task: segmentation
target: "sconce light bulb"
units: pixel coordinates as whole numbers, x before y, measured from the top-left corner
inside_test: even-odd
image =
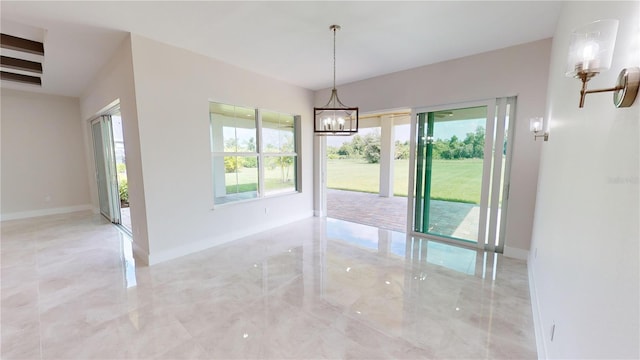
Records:
[[[592,41],[586,43],[583,49],[583,61],[587,62],[592,60],[595,59],[599,47],[597,43],[596,43]]]
[[[540,117],[535,117],[537,118],[531,118],[530,121],[530,131],[533,132],[534,136],[534,140],[537,140],[538,137],[543,137],[544,141],[547,141],[548,139],[549,134],[548,129],[548,125],[549,124],[545,123],[544,118]]]
[[[530,131],[534,132],[536,133],[541,131],[543,126],[543,119],[539,117],[535,118],[532,118],[530,121]]]
[[[599,64],[597,60],[599,51],[599,45],[593,41],[589,41],[584,44],[584,47],[582,53],[582,62],[581,66],[583,70],[587,70],[597,68]]]

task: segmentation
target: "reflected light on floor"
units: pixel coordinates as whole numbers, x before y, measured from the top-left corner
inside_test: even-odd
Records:
[[[187,358],[479,358],[537,358],[525,263],[496,254],[461,248],[385,230],[329,219],[311,218],[150,267],[136,265],[128,238],[101,218],[89,213],[81,213],[3,222],[1,236],[2,358],[58,359],[63,358],[147,358],[164,359]]]

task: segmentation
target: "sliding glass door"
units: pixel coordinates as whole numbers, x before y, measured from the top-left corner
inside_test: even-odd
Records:
[[[105,153],[103,129],[103,121],[101,118],[93,121],[91,125],[93,138],[93,143],[96,174],[97,187],[100,211],[102,215],[111,220],[112,216],[111,206],[109,200],[110,196],[108,174],[107,170],[108,166],[106,161],[107,157]]]
[[[413,228],[414,232],[455,241],[474,243],[484,248],[501,250],[504,220],[503,201],[507,200],[504,194],[508,184],[504,175],[508,173],[507,164],[509,123],[515,104],[515,98],[503,98],[459,107],[426,109],[416,112],[415,132],[416,136],[415,159]]]
[[[112,119],[112,115],[104,115],[92,121],[91,126],[92,132],[95,164],[97,187],[100,211],[108,220],[116,224],[122,224],[121,201],[121,194],[118,178],[119,177],[116,164],[116,145],[115,145]],[[117,112],[116,120],[120,120],[119,112]]]

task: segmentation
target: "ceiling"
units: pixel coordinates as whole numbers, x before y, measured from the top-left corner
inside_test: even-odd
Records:
[[[3,81],[1,86],[71,96],[79,96],[125,38],[129,32],[201,54],[292,84],[313,90],[330,87],[332,80],[332,34],[328,27],[338,23],[343,29],[337,33],[337,85],[407,69],[547,38],[553,36],[562,3],[555,1],[469,1],[421,1],[403,2],[357,1],[353,2],[323,1],[274,2],[216,1],[177,2],[167,1],[117,2],[4,1],[0,2],[0,24],[3,32],[11,30],[10,23],[44,29],[45,52],[42,89]]]

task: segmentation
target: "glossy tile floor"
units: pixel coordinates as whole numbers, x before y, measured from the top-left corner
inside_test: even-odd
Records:
[[[170,359],[252,358],[305,359],[320,358],[403,359],[450,358],[536,358],[535,343],[525,263],[495,255],[407,237],[400,233],[329,219],[311,218],[189,256],[150,267],[134,266],[130,244],[115,227],[91,213],[2,222],[1,245],[1,311],[2,359],[48,359],[147,358]]]

